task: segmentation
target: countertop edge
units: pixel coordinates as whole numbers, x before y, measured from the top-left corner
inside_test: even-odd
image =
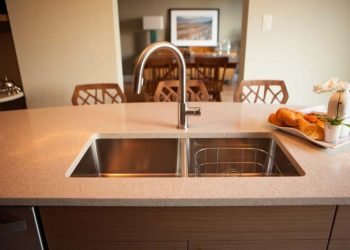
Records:
[[[218,199],[107,199],[103,198],[99,199],[71,199],[63,198],[65,199],[41,198],[6,199],[0,199],[0,206],[92,206],[96,207],[101,206],[130,207],[138,206],[151,207],[199,207],[246,206],[309,206],[338,205],[350,205],[350,198],[346,199],[342,197],[325,197],[321,198],[257,198],[235,199],[226,199],[222,198]]]

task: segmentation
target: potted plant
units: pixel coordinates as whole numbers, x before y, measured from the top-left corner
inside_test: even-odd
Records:
[[[323,116],[319,116],[319,119],[324,121],[325,123],[324,131],[325,133],[325,139],[323,140],[327,141],[325,142],[336,143],[339,137],[341,131],[342,125],[349,127],[350,127],[350,124],[348,124],[344,123],[344,120],[348,119],[346,118],[342,118],[337,116],[335,117],[328,117],[325,115]]]

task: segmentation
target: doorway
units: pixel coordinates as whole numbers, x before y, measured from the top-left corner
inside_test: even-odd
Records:
[[[239,80],[240,60],[240,52],[242,48],[241,42],[242,36],[242,21],[244,0],[215,0],[211,1],[199,0],[150,0],[146,1],[138,0],[118,0],[121,45],[125,93],[130,101],[143,101],[143,97],[133,95],[131,92],[132,89],[131,84],[133,66],[137,57],[149,43],[150,32],[143,29],[142,18],[146,16],[162,16],[164,21],[163,30],[157,30],[158,41],[170,41],[170,30],[169,9],[219,9],[219,35],[217,47],[213,47],[213,53],[218,52],[218,48],[220,41],[229,40],[231,45],[230,53],[235,56],[239,62],[238,66],[227,70],[225,74],[225,82],[222,93],[222,101],[228,101],[232,102],[233,92]],[[189,49],[185,47],[184,50]]]

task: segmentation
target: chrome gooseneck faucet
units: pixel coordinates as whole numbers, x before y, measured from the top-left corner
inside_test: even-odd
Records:
[[[146,62],[150,55],[154,52],[159,49],[166,49],[172,52],[175,56],[177,62],[179,66],[179,86],[180,94],[178,102],[178,128],[185,130],[188,128],[188,122],[187,115],[195,115],[199,116],[201,114],[199,106],[193,108],[187,107],[186,96],[186,63],[184,58],[182,54],[178,48],[172,44],[168,42],[158,42],[152,44],[145,48],[139,57],[134,69],[133,80],[134,88],[134,92],[140,94],[142,89],[143,81],[143,73]]]

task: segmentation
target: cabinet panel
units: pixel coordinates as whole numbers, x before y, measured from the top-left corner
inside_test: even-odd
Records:
[[[331,240],[329,246],[328,250],[350,250],[350,240]]]
[[[257,240],[280,239],[328,239],[335,210],[335,206],[294,206],[292,207],[41,207],[40,210],[45,231],[48,242],[59,241],[167,241],[208,240]]]
[[[279,240],[261,241],[257,241],[251,240],[253,241],[205,241],[189,242],[189,250],[233,250],[231,249],[238,250],[279,250],[283,249],[284,250],[322,250],[322,249],[326,250],[327,246],[327,240]]]
[[[57,249],[58,250],[62,249],[69,250],[98,250],[102,249],[107,250],[148,250],[187,250],[187,242],[51,242],[49,246],[53,250]]]
[[[333,230],[331,239],[337,239],[350,240],[350,206],[339,206],[337,212],[336,216]]]
[[[0,249],[43,249],[41,241],[40,234],[37,227],[35,215],[33,207],[0,207]]]

